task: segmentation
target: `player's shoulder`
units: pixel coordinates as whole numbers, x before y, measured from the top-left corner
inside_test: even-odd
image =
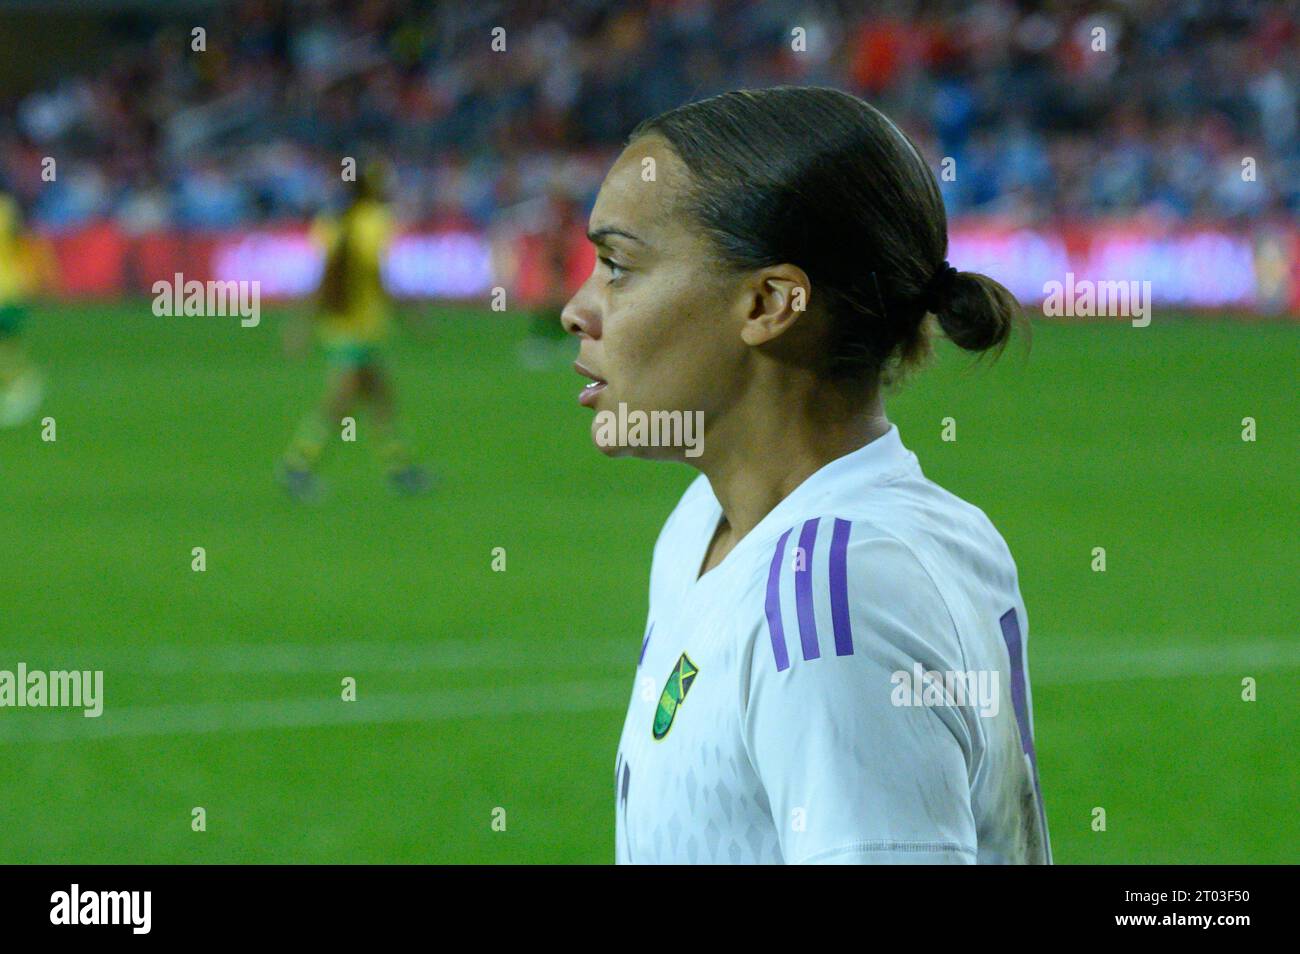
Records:
[[[941,591],[947,592],[964,582],[993,577],[1013,583],[1016,569],[1004,538],[983,509],[929,479],[917,467],[861,491],[826,501],[820,511],[807,512],[799,533],[809,520],[846,524],[843,532],[858,563],[887,566],[892,576],[926,573]]]
[[[966,655],[947,593],[911,544],[870,519],[831,515],[809,517],[783,531],[766,550],[738,610],[747,622],[744,635],[749,678],[785,684],[791,678],[845,691],[883,673],[910,671],[917,662],[926,670],[964,671]]]
[[[359,220],[367,227],[376,231],[382,231],[391,228],[393,221],[393,211],[387,204],[367,199],[359,208]]]
[[[953,606],[960,601],[963,582],[953,579],[967,563],[975,567],[983,559],[972,554],[993,545],[983,538],[974,545],[947,538],[955,526],[940,509],[959,514],[972,526],[988,519],[978,512],[932,495],[913,480],[873,488],[873,503],[845,502],[842,506],[801,513],[770,532],[751,554],[750,583],[742,600],[755,644],[754,660],[767,660],[778,672],[823,658],[856,656],[859,662],[890,660],[894,665],[918,658],[932,668],[959,668],[964,656]],[[887,499],[899,495],[918,494],[920,502]],[[957,537],[966,538],[968,531],[957,529]],[[954,553],[969,550],[962,558]]]
[[[754,550],[751,595],[761,589],[765,604],[776,597],[778,589],[793,585],[796,593],[808,592],[854,603],[878,603],[896,598],[908,598],[912,601],[938,595],[932,572],[916,536],[873,516],[848,509],[801,516]]]

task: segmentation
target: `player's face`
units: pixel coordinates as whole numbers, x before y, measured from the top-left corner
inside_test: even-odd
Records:
[[[602,411],[619,416],[621,404],[627,412],[680,411],[698,421],[701,411],[705,428],[730,405],[739,389],[745,347],[738,333],[738,279],[717,266],[710,246],[698,228],[679,211],[677,199],[689,173],[664,138],[650,134],[631,143],[611,168],[600,190],[588,224],[599,256],[592,274],[563,310],[564,327],[581,339],[577,364],[580,375],[597,383],[582,390],[579,401],[598,412],[592,424],[593,439],[606,454],[679,459],[685,457],[682,447],[611,446],[601,437]]]

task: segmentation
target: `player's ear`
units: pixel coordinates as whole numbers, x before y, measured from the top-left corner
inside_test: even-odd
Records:
[[[804,271],[795,265],[780,264],[757,270],[745,284],[744,291],[746,300],[747,316],[741,332],[742,340],[750,346],[760,345],[778,338],[803,317],[808,307],[812,284]]]

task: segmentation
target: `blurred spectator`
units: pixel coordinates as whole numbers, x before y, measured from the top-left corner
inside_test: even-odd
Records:
[[[275,220],[303,221],[331,200],[344,156],[383,153],[399,168],[397,208],[410,219],[444,215],[485,226],[500,213],[504,196],[539,193],[560,174],[590,199],[627,132],[641,119],[688,100],[747,84],[824,83],[855,91],[900,120],[935,165],[951,157],[957,178],[942,183],[951,214],[992,213],[1017,216],[1296,216],[1300,202],[1300,0],[1030,2],[885,0],[866,12],[836,1],[790,5],[768,0],[679,0],[631,6],[608,0],[572,0],[563,4],[238,0],[208,17],[206,52],[190,50],[189,24],[166,20],[165,7],[124,19],[105,63],[88,57],[82,76],[61,78],[13,103],[0,124],[0,167],[41,226],[63,229],[108,216],[137,231],[167,225],[207,230]],[[57,182],[42,182],[39,163],[47,155],[60,157]],[[506,28],[506,52],[491,49],[493,28]],[[1245,157],[1255,159],[1256,180],[1241,177]]]

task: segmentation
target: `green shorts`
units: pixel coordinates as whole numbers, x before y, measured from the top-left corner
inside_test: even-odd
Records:
[[[15,336],[20,332],[28,317],[28,310],[25,306],[14,304],[0,305],[0,339]]]
[[[381,352],[380,346],[373,343],[354,341],[333,341],[324,343],[323,348],[327,363],[332,367],[343,369],[357,369],[371,366],[378,363]]]

